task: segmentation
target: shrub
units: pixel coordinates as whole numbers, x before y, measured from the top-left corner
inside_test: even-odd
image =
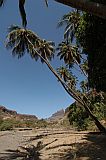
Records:
[[[0,125],[0,131],[12,130],[13,129],[13,125],[11,121],[7,120],[6,120],[2,121],[2,123]]]
[[[44,119],[41,119],[37,121],[36,126],[37,127],[41,128],[41,127],[45,128],[49,125],[48,124]]]

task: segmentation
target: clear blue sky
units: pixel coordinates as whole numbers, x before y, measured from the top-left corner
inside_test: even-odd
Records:
[[[0,11],[0,68],[0,104],[6,106],[7,108],[15,110],[20,113],[34,114],[40,118],[45,118],[50,116],[54,112],[63,108],[65,109],[68,106],[73,102],[73,99],[70,97],[68,95],[62,87],[54,76],[48,69],[45,64],[41,64],[40,61],[36,62],[30,58],[30,56],[26,54],[23,58],[17,60],[17,57],[13,58],[11,55],[11,50],[7,51],[4,46],[4,43],[7,32],[7,28],[12,24],[21,25],[21,19],[19,15],[18,6],[18,0],[13,0],[9,1],[7,0],[4,7]],[[40,37],[45,39],[54,41],[58,43],[62,40],[63,36],[63,29],[57,29],[56,26],[58,21],[65,13],[69,12],[71,8],[59,4],[53,1],[49,1],[49,9],[46,8],[43,0],[26,0],[26,7],[28,23],[28,29],[30,29],[37,33]],[[56,57],[52,63],[55,68],[62,64]]]

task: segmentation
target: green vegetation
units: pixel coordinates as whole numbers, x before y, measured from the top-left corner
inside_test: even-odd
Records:
[[[75,127],[79,130],[87,130],[87,129],[91,130],[95,129],[97,130],[94,126],[94,124],[92,120],[89,115],[84,108],[77,103],[73,103],[73,104],[69,106],[69,111],[68,116],[70,124]],[[98,120],[102,121],[100,120],[106,120],[106,105],[103,103],[98,102],[94,104],[94,108],[91,108],[91,109],[93,113],[98,119]]]
[[[44,120],[43,119],[39,120],[34,120],[36,121],[32,120],[18,120],[11,118],[13,119],[4,119],[6,120],[0,119],[0,131],[11,130],[15,128],[42,128],[40,127],[44,128],[48,126],[49,124]]]
[[[48,121],[47,123],[44,119],[40,119],[42,120],[37,121],[36,127],[41,128],[46,128],[48,125]]]
[[[8,120],[0,120],[0,131],[12,130],[13,129],[13,125],[12,121]]]
[[[89,69],[88,70],[88,74],[89,86],[92,88],[96,88],[97,91],[102,91],[106,92],[106,84],[105,86],[106,78],[106,74],[105,74],[106,69],[105,65],[106,55],[106,39],[105,41],[106,33],[105,29],[106,27],[106,20],[101,19],[97,17],[93,16],[89,14],[84,13],[80,18],[78,27],[76,31],[76,34],[77,42],[80,43],[81,47],[83,47],[83,54],[84,52],[87,56],[88,61],[88,65]]]
[[[79,10],[75,10],[71,12],[63,16],[61,20],[58,25],[60,27],[64,25],[65,26],[64,37],[64,42],[65,44],[61,50],[62,53],[60,58],[64,60],[67,65],[72,70],[75,66],[76,68],[75,64],[79,67],[80,71],[85,75],[85,79],[81,82],[80,81],[80,86],[79,93],[77,91],[77,95],[83,96],[82,97],[85,102],[85,106],[81,105],[81,104],[77,98],[77,102],[76,100],[77,105],[74,104],[74,105],[71,109],[69,117],[71,125],[73,122],[78,128],[87,129],[87,125],[88,127],[92,118],[99,129],[99,123],[94,120],[100,120],[104,118],[104,114],[106,109],[106,102],[102,103],[101,99],[102,99],[104,95],[104,99],[106,98],[103,92],[106,92],[106,67],[105,63],[106,55],[106,34],[105,30],[106,26],[106,20],[100,18],[90,14],[91,13],[80,12]],[[76,49],[76,56],[74,55],[72,59],[71,55],[73,50],[75,52],[75,47]],[[64,75],[66,79],[67,76],[67,82],[69,82],[69,76]],[[99,0],[94,1],[98,3],[102,1],[99,1]],[[101,3],[106,4],[104,0]],[[74,66],[73,64],[74,61]]]

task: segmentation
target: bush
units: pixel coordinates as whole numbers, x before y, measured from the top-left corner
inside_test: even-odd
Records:
[[[44,127],[42,128],[46,128],[48,125],[48,124],[44,119],[41,119],[37,121],[36,126],[36,127],[40,128]]]
[[[8,119],[6,120],[0,119],[0,131],[12,130],[14,128],[26,127],[33,128],[39,127],[39,128],[43,127],[43,128],[47,127],[48,123],[44,120],[43,119],[39,120],[22,120],[24,121],[14,119],[13,117],[12,119]]]
[[[0,124],[0,131],[12,130],[13,129],[13,125],[12,122],[9,121],[9,120],[5,120],[1,122],[3,123]]]
[[[34,120],[28,120],[24,122],[26,127],[33,128],[37,127],[36,126],[36,121]]]

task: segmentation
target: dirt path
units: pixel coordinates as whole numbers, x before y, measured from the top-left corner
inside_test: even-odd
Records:
[[[76,132],[71,130],[47,129],[39,129],[35,131],[16,131],[0,132],[0,160],[11,160],[13,159],[20,160],[22,159],[18,157],[24,157],[24,159],[31,160],[74,160],[72,159],[81,160],[106,160],[106,136],[98,134],[88,134],[88,132]],[[26,148],[22,148],[18,146],[23,146]],[[29,156],[25,156],[28,155],[29,153]]]

